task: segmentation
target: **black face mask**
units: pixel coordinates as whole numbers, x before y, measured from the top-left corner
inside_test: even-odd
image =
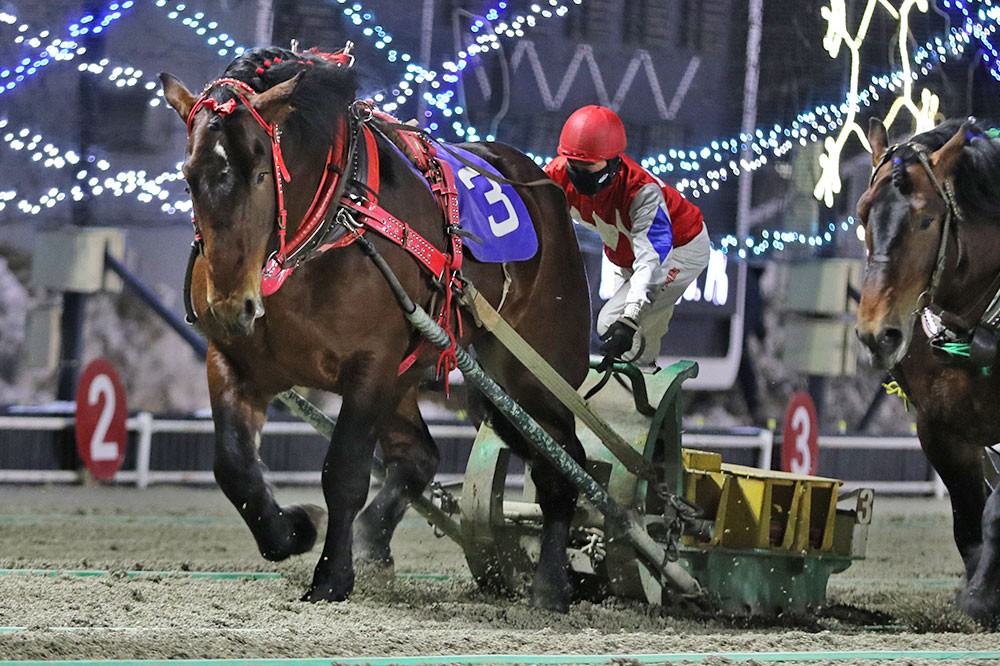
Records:
[[[599,171],[591,172],[574,169],[567,161],[567,175],[574,188],[583,196],[593,196],[611,184],[620,166],[621,160],[619,156],[607,161],[607,165]]]

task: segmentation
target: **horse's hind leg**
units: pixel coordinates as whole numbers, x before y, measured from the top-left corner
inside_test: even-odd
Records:
[[[318,524],[322,519],[322,509],[314,506],[279,506],[263,476],[265,468],[258,453],[268,400],[260,396],[248,397],[242,389],[243,385],[228,362],[218,351],[211,349],[208,358],[208,379],[215,430],[214,475],[224,494],[236,508],[252,532],[261,554],[269,560],[276,561],[310,550],[316,541]]]
[[[565,476],[531,447],[517,429],[509,421],[494,411],[493,422],[494,430],[514,451],[532,462],[532,476],[543,518],[539,558],[531,585],[531,604],[537,607],[564,613],[569,611],[572,594],[569,572],[568,548],[570,525],[575,512],[578,490]],[[583,448],[576,436],[572,414],[534,380],[526,377],[509,386],[510,393],[521,405],[531,405],[530,415],[582,466],[585,457]]]
[[[433,478],[439,463],[438,450],[419,411],[417,402],[418,388],[414,387],[407,392],[395,413],[377,429],[386,469],[386,477],[378,494],[359,516],[354,525],[354,557],[358,564],[389,568],[393,563],[390,547],[391,538],[411,501],[422,493]]]
[[[969,576],[966,586],[958,595],[957,603],[964,612],[985,626],[992,628],[1000,627],[1000,485],[988,498],[982,520],[982,546],[975,572]]]

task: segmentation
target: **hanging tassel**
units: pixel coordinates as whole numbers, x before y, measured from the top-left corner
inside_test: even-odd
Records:
[[[888,395],[894,395],[898,397],[903,401],[904,409],[905,411],[909,411],[910,402],[908,397],[897,381],[894,380],[888,383],[883,383],[882,385]]]

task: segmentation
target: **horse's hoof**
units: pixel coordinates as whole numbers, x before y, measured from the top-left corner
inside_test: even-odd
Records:
[[[291,508],[298,508],[305,512],[317,533],[325,529],[327,522],[327,511],[321,506],[313,504],[302,504],[300,505],[295,505]]]
[[[564,614],[568,614],[570,609],[570,603],[569,599],[543,597],[533,594],[531,598],[530,603],[533,607],[553,612]]]
[[[299,600],[312,603],[325,602],[341,602],[346,600],[350,595],[350,591],[342,592],[336,592],[331,586],[323,589],[312,587]]]
[[[314,505],[294,505],[281,509],[290,525],[288,535],[279,543],[272,548],[261,548],[261,553],[264,558],[270,561],[282,561],[293,555],[297,555],[307,552],[313,548],[317,540],[318,530],[325,522],[325,511]]]
[[[355,574],[352,568],[348,567],[331,569],[322,567],[318,564],[309,589],[301,598],[302,601],[315,602],[338,602],[346,600],[354,591],[355,583]]]
[[[530,604],[534,607],[546,610],[565,614],[569,612],[571,599],[571,589],[569,585],[558,585],[554,586],[542,583],[539,583],[537,580],[532,583],[531,590]]]
[[[993,629],[1000,627],[1000,600],[994,596],[984,597],[982,589],[966,587],[958,593],[956,602],[960,610],[986,628]]]
[[[394,562],[389,545],[389,541],[384,534],[370,528],[359,520],[354,524],[353,539],[353,549],[355,565],[365,569],[378,569],[393,568]]]
[[[391,556],[386,559],[378,558],[379,559],[361,557],[355,559],[354,563],[356,575],[365,579],[386,583],[390,582],[395,579],[394,561]]]

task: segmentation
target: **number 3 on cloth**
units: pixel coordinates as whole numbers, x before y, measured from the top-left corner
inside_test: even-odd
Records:
[[[490,189],[483,194],[487,205],[482,208],[492,210],[495,205],[502,202],[505,212],[505,216],[499,222],[492,213],[488,213],[488,220],[492,231],[495,237],[500,238],[516,230],[520,224],[513,205],[509,199],[502,191],[500,185],[496,182],[487,178],[470,167],[466,166],[458,170],[458,177],[470,192],[478,192],[473,178],[478,176],[489,184]]]

